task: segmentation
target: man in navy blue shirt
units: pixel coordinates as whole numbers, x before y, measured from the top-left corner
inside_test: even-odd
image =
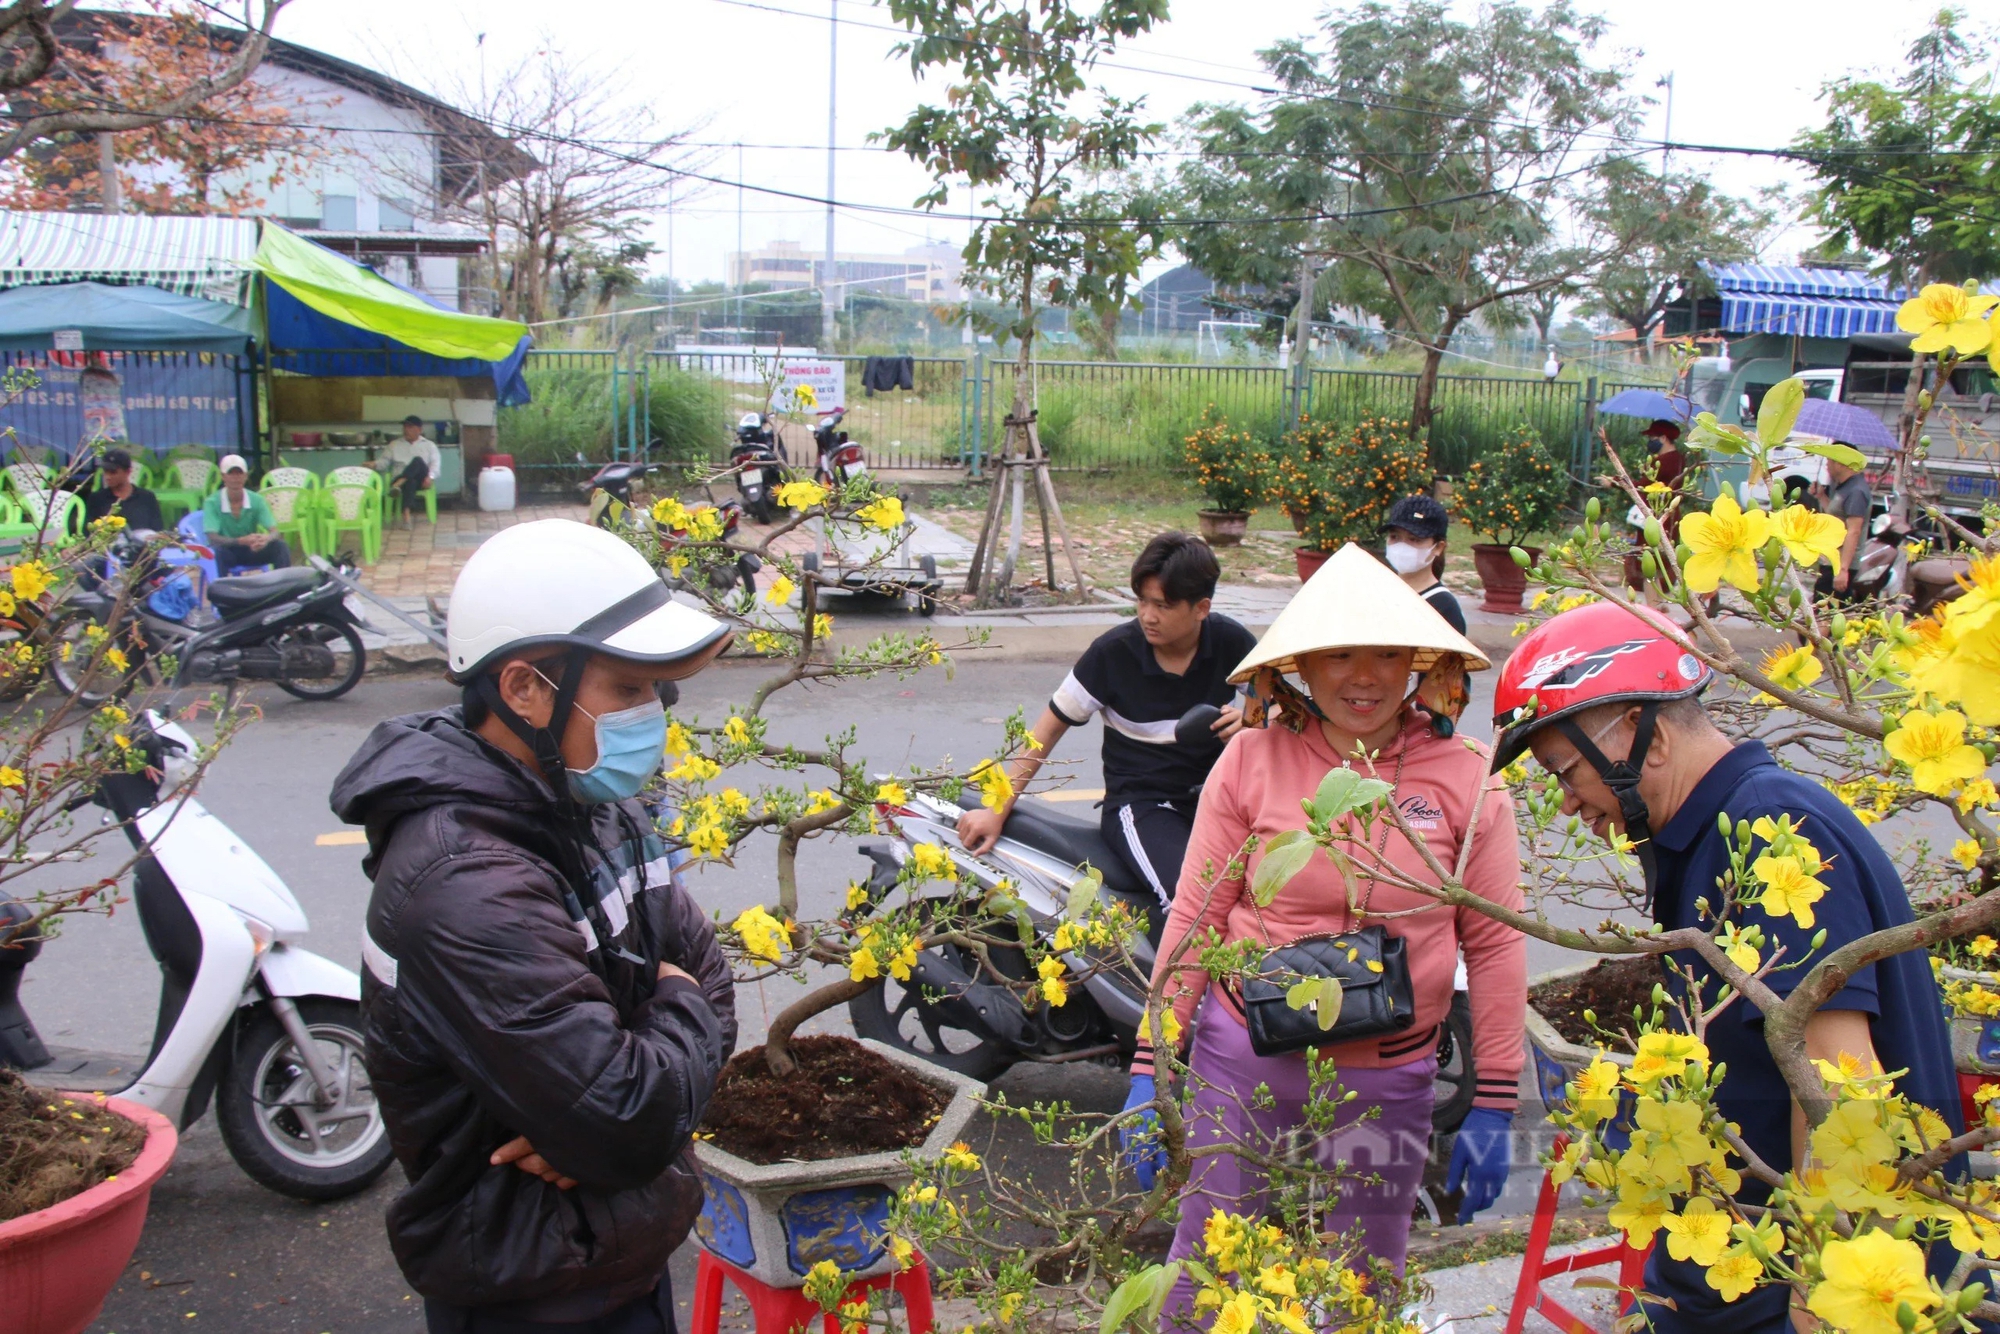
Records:
[[[1529,748],[1564,789],[1564,812],[1580,816],[1601,837],[1615,830],[1639,843],[1655,920],[1665,929],[1715,926],[1695,905],[1705,896],[1711,913],[1721,904],[1717,882],[1731,864],[1718,822],[1787,817],[1826,863],[1817,876],[1827,890],[1811,907],[1811,925],[1759,911],[1750,916],[1765,931],[1765,958],[1781,947],[1785,966],[1766,975],[1764,984],[1784,998],[1831,950],[1914,917],[1898,873],[1877,842],[1838,799],[1814,781],[1781,768],[1759,741],[1731,744],[1696,699],[1712,672],[1631,611],[1601,603],[1555,617],[1525,639],[1506,665],[1496,693],[1496,769]],[[1913,950],[1861,968],[1806,1023],[1807,1056],[1836,1064],[1843,1056],[1901,1074],[1897,1090],[1939,1113],[1957,1135],[1963,1125],[1943,1004],[1924,952]],[[1782,1174],[1803,1154],[1807,1125],[1766,1046],[1761,1011],[1740,998],[1717,1016],[1705,1033],[1712,1062],[1727,1068],[1715,1102],[1764,1162]],[[1780,1334],[1789,1329],[1788,1287],[1768,1285],[1726,1304],[1694,1263],[1674,1260],[1658,1245],[1646,1266],[1646,1291],[1673,1302],[1645,1304],[1651,1328],[1661,1334],[1729,1329],[1735,1334]],[[1712,1005],[1723,983],[1698,956],[1687,950],[1673,956],[1701,982],[1704,1001]],[[1933,1247],[1930,1266],[1941,1278],[1957,1258],[1941,1243]],[[1769,1189],[1746,1176],[1738,1200],[1763,1204]],[[1827,937],[1816,952],[1811,939],[1822,929]]]

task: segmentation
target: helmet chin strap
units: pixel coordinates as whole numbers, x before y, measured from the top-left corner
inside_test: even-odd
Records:
[[[1650,823],[1651,811],[1638,789],[1644,766],[1655,732],[1659,703],[1653,700],[1642,704],[1633,743],[1626,758],[1612,762],[1570,717],[1557,720],[1555,726],[1572,743],[1618,800],[1627,838],[1631,840],[1642,869],[1649,905],[1653,900],[1656,888],[1657,866]]]
[[[543,775],[555,793],[560,811],[566,815],[573,815],[575,804],[566,779],[566,768],[561,751],[561,739],[573,710],[581,679],[590,655],[579,649],[573,649],[563,656],[564,665],[559,682],[550,682],[556,687],[548,724],[536,728],[504,702],[498,687],[497,673],[487,672],[479,676],[477,684],[481,699],[495,716],[530,748]]]

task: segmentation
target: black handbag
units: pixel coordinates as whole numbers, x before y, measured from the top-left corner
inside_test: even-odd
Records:
[[[1250,901],[1268,950],[1257,971],[1243,976],[1238,987],[1253,1053],[1268,1057],[1308,1048],[1328,1046],[1394,1033],[1410,1028],[1416,1016],[1405,941],[1380,925],[1367,925],[1336,933],[1320,933],[1301,937],[1281,947],[1273,945],[1254,896]],[[1338,1017],[1331,1027],[1321,1027],[1316,1005],[1292,1009],[1287,992],[1301,980],[1332,977],[1341,983],[1342,1001]],[[1408,749],[1407,743],[1398,758],[1389,800],[1393,801]],[[1365,915],[1376,881],[1371,874],[1361,913]],[[1378,859],[1386,847],[1389,823],[1384,819]]]
[[[1405,940],[1380,925],[1368,925],[1343,933],[1306,936],[1267,953],[1258,971],[1244,976],[1238,984],[1252,1050],[1262,1057],[1313,1047],[1324,1047],[1406,1030],[1414,1023],[1415,1011]],[[1321,1028],[1316,1007],[1292,1009],[1286,993],[1298,980],[1331,976],[1340,982],[1343,994],[1340,1015],[1331,1028]]]

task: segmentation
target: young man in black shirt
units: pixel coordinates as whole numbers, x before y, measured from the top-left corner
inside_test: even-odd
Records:
[[[129,529],[157,532],[165,527],[159,503],[152,491],[132,484],[133,461],[127,450],[114,448],[106,451],[101,460],[99,485],[84,496],[85,516],[91,523],[115,513],[126,520]]]
[[[1204,541],[1186,534],[1171,531],[1152,538],[1133,566],[1130,583],[1139,605],[1134,619],[1101,635],[1081,656],[1031,731],[1040,747],[1014,762],[1011,775],[1017,794],[1028,783],[1059,739],[1100,712],[1104,716],[1103,769],[1106,790],[1102,820],[1104,837],[1167,905],[1178,879],[1197,804],[1194,793],[1243,721],[1228,676],[1256,644],[1255,636],[1232,619],[1209,612],[1220,566]],[[983,854],[999,837],[1013,802],[998,811],[975,809],[960,817],[957,833],[967,850]],[[1174,724],[1190,708],[1203,702],[1223,708],[1209,743],[1190,748],[1175,741]]]

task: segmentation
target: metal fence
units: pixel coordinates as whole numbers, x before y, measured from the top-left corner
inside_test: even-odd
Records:
[[[1281,366],[1043,361],[1031,368],[1039,434],[1056,469],[1101,471],[1180,468],[1184,437],[1212,410],[1238,428],[1275,441],[1302,413],[1348,421],[1370,416],[1408,419],[1418,378],[1414,373],[1316,369],[1300,376]],[[622,354],[536,351],[524,368],[535,402],[499,414],[499,444],[527,474],[578,473],[577,454],[595,462],[648,455],[694,468],[725,462],[736,420],[783,400],[786,380],[772,358],[732,352]],[[1015,363],[992,356],[908,358],[910,388],[870,392],[863,379],[871,358],[857,355],[802,356],[787,353],[788,373],[816,384],[818,407],[845,402],[844,426],[878,469],[982,474],[986,458],[1000,448],[1016,385]],[[1506,432],[1525,422],[1568,459],[1579,480],[1590,476],[1597,400],[1623,386],[1588,380],[1440,375],[1433,399],[1432,456],[1441,472],[1457,473]],[[810,409],[791,412],[781,435],[794,463],[811,462]]]

